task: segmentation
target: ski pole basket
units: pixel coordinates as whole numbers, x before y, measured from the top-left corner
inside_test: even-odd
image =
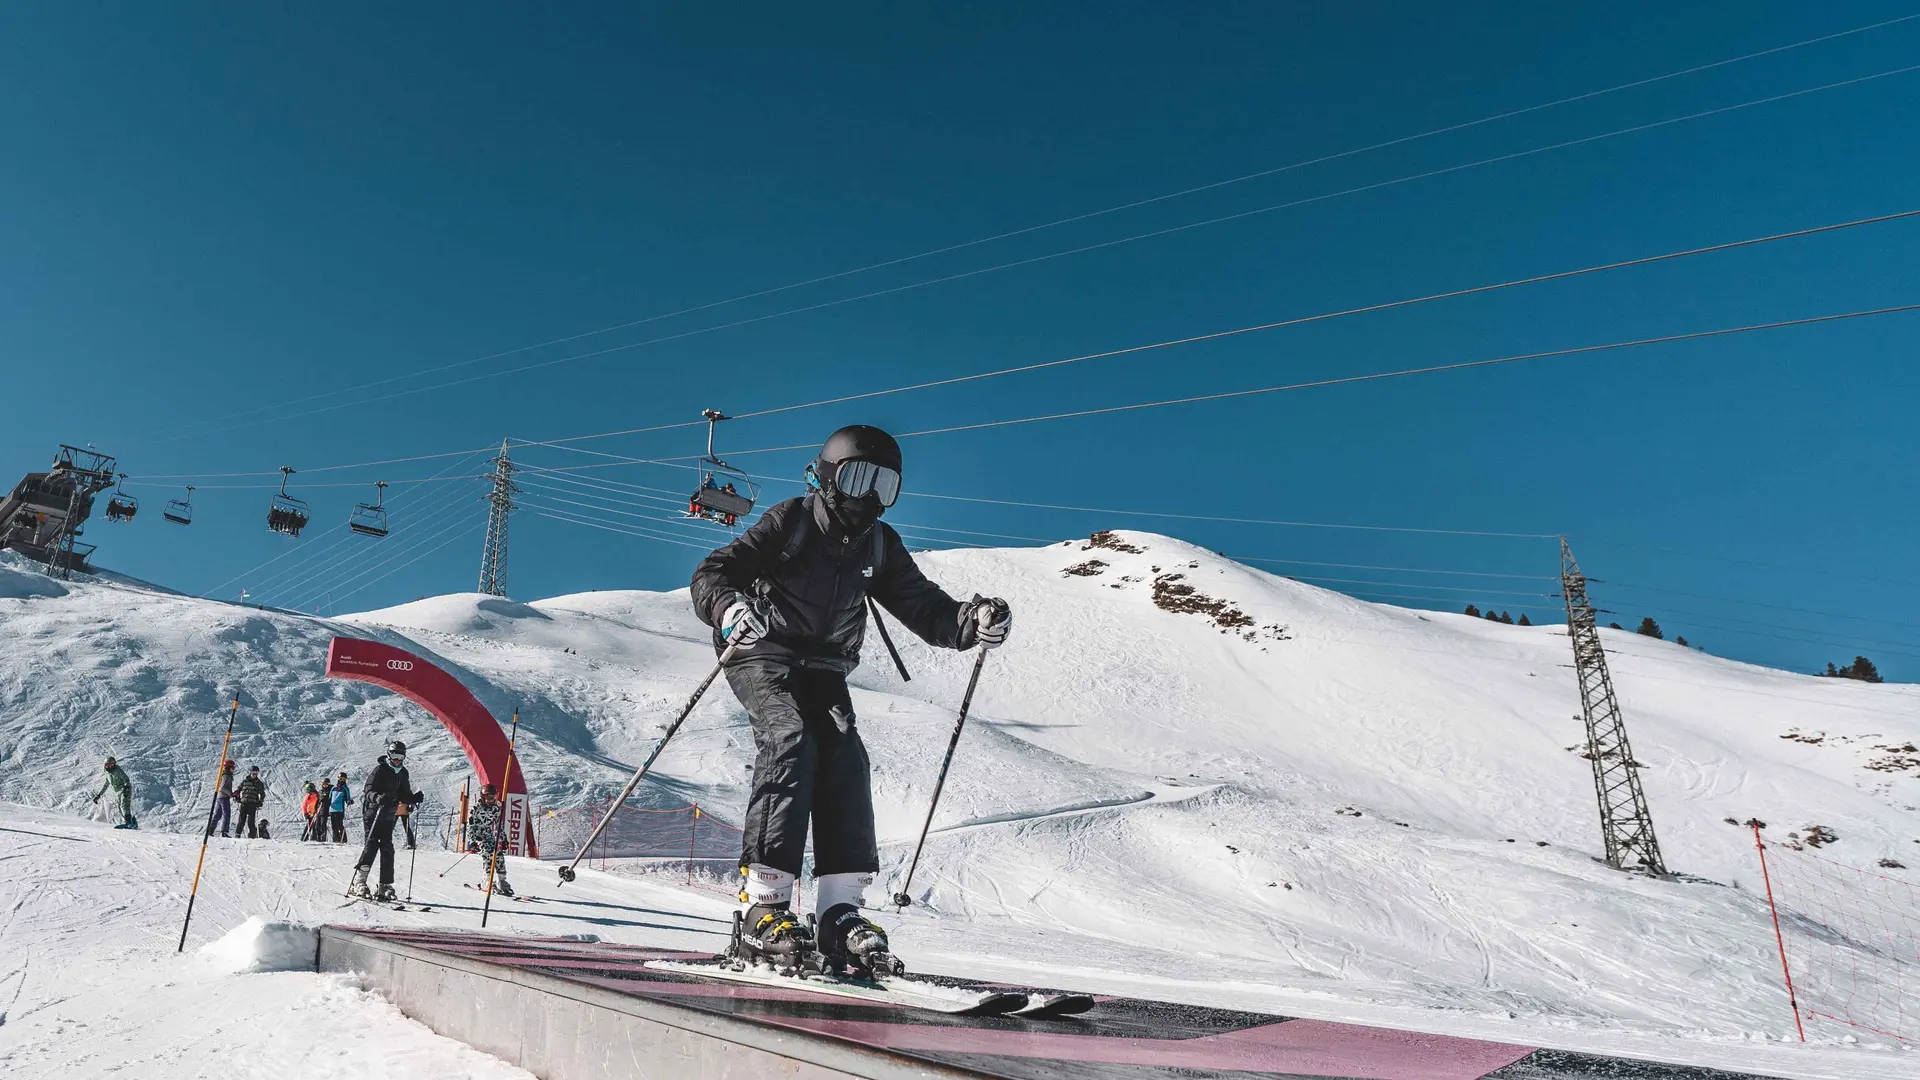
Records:
[[[384,538],[389,535],[389,524],[387,514],[384,508],[384,488],[389,485],[384,481],[379,481],[376,486],[377,490],[376,504],[357,504],[351,512],[348,525],[351,531],[356,534],[377,538]]]
[[[759,494],[757,487],[746,473],[727,464],[715,455],[714,436],[717,423],[729,418],[718,410],[708,409],[702,413],[709,426],[706,455],[700,458],[701,481],[689,498],[688,515],[729,527],[735,527],[741,518],[751,513]]]
[[[280,492],[272,499],[267,520],[270,530],[292,537],[298,537],[310,521],[311,513],[307,503],[290,495],[286,489],[288,479],[296,470],[282,466],[281,470],[283,478]]]
[[[133,520],[137,513],[139,505],[137,498],[124,492],[121,487],[127,474],[121,473],[118,477],[114,491],[109,497],[105,515],[109,522],[125,522]]]
[[[191,500],[193,486],[188,486],[184,498],[169,501],[163,511],[163,518],[168,521],[182,526],[191,525],[193,518],[193,511]]]

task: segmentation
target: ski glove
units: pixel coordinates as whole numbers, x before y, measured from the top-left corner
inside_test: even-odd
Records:
[[[744,648],[750,646],[764,637],[768,630],[768,622],[763,602],[741,598],[734,600],[728,607],[722,617],[720,628],[722,638],[728,645]]]
[[[976,598],[972,604],[971,616],[975,625],[975,641],[985,649],[994,649],[1004,643],[1010,633],[1012,624],[1012,613],[1007,602],[999,598]]]

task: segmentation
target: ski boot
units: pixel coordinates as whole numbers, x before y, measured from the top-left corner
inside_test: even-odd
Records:
[[[397,902],[399,898],[397,892],[391,883],[382,883],[372,895],[372,899],[378,902]]]
[[[495,882],[495,892],[503,896],[510,898],[515,896],[514,891],[504,877],[496,877]]]
[[[357,867],[354,871],[350,885],[347,891],[348,896],[356,899],[369,900],[373,899],[373,894],[368,883],[369,868],[363,867]]]
[[[827,910],[821,924],[820,950],[825,969],[830,973],[868,980],[905,973],[905,965],[891,954],[886,934],[880,927],[865,918],[854,904],[839,904]]]
[[[735,912],[733,935],[727,956],[744,970],[746,966],[760,964],[771,966],[785,975],[819,971],[819,961],[811,925],[795,917],[786,903],[753,905],[745,913]]]

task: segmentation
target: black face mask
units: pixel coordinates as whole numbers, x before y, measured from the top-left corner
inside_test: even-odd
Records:
[[[850,498],[836,491],[825,492],[828,509],[834,517],[850,535],[857,535],[872,527],[883,516],[885,508],[875,493],[858,498]]]

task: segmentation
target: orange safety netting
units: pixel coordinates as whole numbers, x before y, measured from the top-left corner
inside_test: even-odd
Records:
[[[623,806],[585,854],[588,861],[621,858],[677,858],[693,860],[737,860],[741,849],[741,830],[696,804],[670,808],[641,807],[630,803]],[[573,859],[612,803],[611,799],[574,809],[548,812],[536,821],[536,833],[543,858],[565,861]]]

